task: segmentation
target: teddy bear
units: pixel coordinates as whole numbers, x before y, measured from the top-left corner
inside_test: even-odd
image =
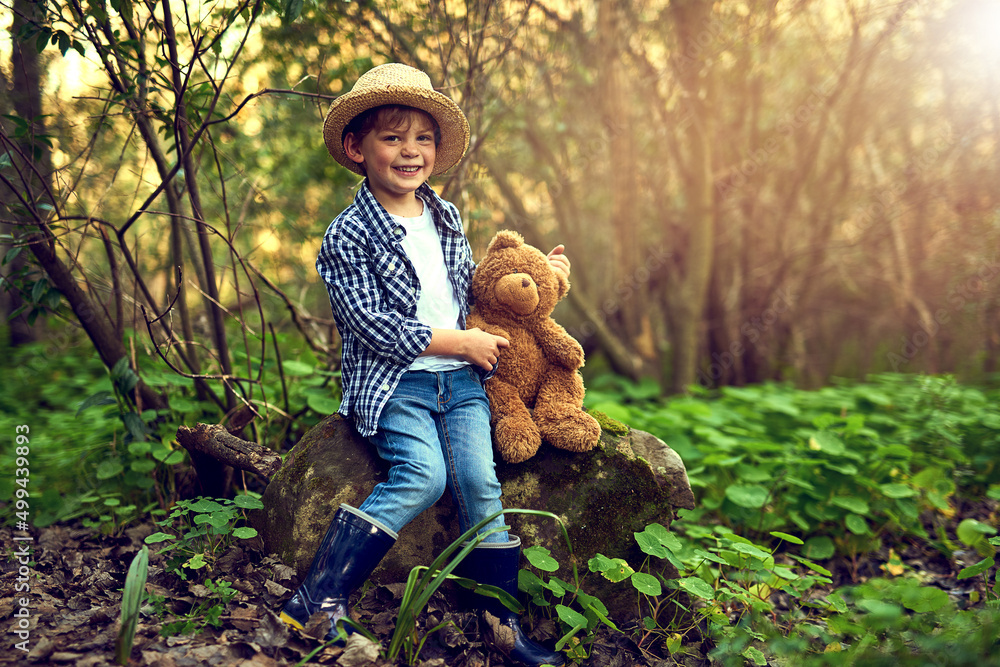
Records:
[[[589,451],[598,441],[602,430],[595,418],[583,411],[584,386],[579,370],[584,364],[583,348],[550,316],[558,301],[569,291],[568,279],[554,271],[542,251],[525,243],[520,234],[503,229],[491,240],[485,256],[476,268],[472,281],[473,310],[467,320],[467,328],[478,328],[507,339],[511,346],[502,350],[493,376],[486,381],[485,389],[490,401],[495,447],[506,462],[518,463],[534,456],[543,439],[556,447],[575,452]]]

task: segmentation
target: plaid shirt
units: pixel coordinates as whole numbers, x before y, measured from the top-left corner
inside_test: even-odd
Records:
[[[379,416],[402,375],[431,341],[431,328],[416,320],[416,307],[421,288],[413,267],[401,245],[405,232],[376,200],[365,181],[351,204],[328,226],[316,263],[317,269],[327,287],[336,324],[342,338],[342,374],[343,396],[339,413],[353,419],[360,434],[366,437],[376,433]],[[461,308],[459,326],[464,328],[469,309],[469,287],[475,266],[457,207],[440,198],[428,185],[424,184],[415,192],[430,209],[441,238],[442,248],[450,279]]]

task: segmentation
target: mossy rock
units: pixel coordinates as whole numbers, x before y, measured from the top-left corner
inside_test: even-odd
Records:
[[[636,565],[643,560],[632,534],[655,522],[669,527],[677,508],[693,508],[694,500],[680,458],[673,454],[673,469],[653,469],[647,461],[665,459],[657,450],[671,449],[648,433],[618,428],[604,430],[599,445],[589,453],[573,453],[543,445],[536,456],[521,464],[497,463],[505,508],[542,509],[560,517],[567,527],[580,575],[588,574],[587,561],[597,553],[623,558]],[[344,418],[334,414],[309,431],[292,450],[263,493],[264,508],[250,517],[268,549],[304,576],[336,508],[342,503],[357,507],[387,475],[387,467],[367,440],[359,436]],[[429,564],[440,550],[460,535],[449,492],[440,501],[400,531],[400,539],[371,577],[378,583],[403,582],[413,566]],[[522,514],[507,514],[508,522],[526,547],[536,545],[548,548],[561,566],[555,576],[571,581],[570,560],[561,531],[552,519]],[[602,598],[613,617],[622,620],[633,616],[635,596],[628,585],[611,584],[597,575],[589,575],[583,587]]]

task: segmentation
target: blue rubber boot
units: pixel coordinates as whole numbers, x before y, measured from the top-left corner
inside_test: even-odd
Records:
[[[565,658],[562,653],[550,650],[531,640],[521,629],[518,614],[508,609],[497,599],[479,595],[469,594],[475,609],[479,614],[481,626],[488,642],[512,661],[531,667],[550,665],[557,667],[565,664]],[[507,543],[481,543],[456,568],[455,575],[499,588],[517,598],[518,594],[517,578],[520,561],[520,538],[510,535]]]
[[[334,639],[338,634],[336,621],[349,616],[348,599],[351,593],[365,581],[396,541],[397,534],[384,526],[380,525],[361,511],[346,505],[340,505],[314,558],[309,571],[297,591],[285,605],[279,618],[289,625],[302,630],[312,614],[321,611],[327,615],[331,623],[327,639]]]

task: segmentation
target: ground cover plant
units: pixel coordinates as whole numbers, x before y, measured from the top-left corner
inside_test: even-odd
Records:
[[[777,384],[730,388],[661,400],[653,387],[606,376],[589,381],[588,406],[663,438],[684,457],[701,507],[681,512],[670,533],[654,523],[636,535],[643,562],[599,556],[570,576],[571,566],[527,545],[521,585],[528,602],[528,617],[577,662],[602,666],[626,658],[636,664],[739,665],[996,664],[1000,589],[996,576],[1000,435],[997,390],[959,384],[950,378],[888,374],[808,392]],[[45,350],[34,345],[17,352],[7,363],[34,372],[30,390],[0,387],[4,424],[32,419],[32,476],[46,492],[31,498],[38,529],[47,525],[37,581],[46,605],[90,606],[78,644],[94,648],[93,619],[124,620],[137,629],[133,654],[158,650],[168,635],[192,650],[235,636],[261,648],[279,664],[292,664],[311,654],[318,663],[338,660],[339,651],[307,638],[283,639],[267,615],[294,584],[289,570],[257,551],[251,531],[242,525],[244,509],[258,506],[253,490],[234,499],[181,499],[184,454],[172,440],[172,429],[210,413],[183,379],[140,365],[144,380],[169,391],[171,412],[150,415],[125,399],[134,376],[124,365],[109,373],[96,359],[68,350],[36,363]],[[336,402],[335,372],[316,368],[316,358],[284,346],[261,407],[279,406],[258,428],[259,440],[280,449]],[[394,656],[409,663],[438,656],[455,665],[487,650],[468,635],[468,620],[434,597],[413,628],[418,644]],[[638,622],[630,625],[613,624],[587,584],[600,576],[634,589]],[[367,591],[359,608],[374,639],[389,647],[400,597],[378,587]],[[127,609],[121,603],[128,565],[147,541],[150,549],[148,595],[138,604],[132,584]],[[96,540],[94,564],[81,570],[72,554],[84,540]],[[103,645],[110,661],[122,625],[109,626]],[[83,593],[72,589],[82,571],[91,571]],[[9,504],[2,509],[8,524],[15,508]],[[99,596],[93,582],[104,572]],[[4,451],[5,463],[13,465],[13,452]]]
[[[963,660],[997,659],[995,627],[1000,614],[1000,582],[996,580],[997,516],[1000,484],[1000,391],[960,385],[953,378],[883,374],[862,383],[841,382],[817,391],[802,391],[780,384],[724,388],[715,393],[695,388],[692,395],[661,400],[649,388],[610,377],[591,382],[587,405],[663,438],[681,454],[701,505],[674,522],[671,547],[660,545],[683,576],[669,583],[704,601],[697,608],[707,619],[707,629],[717,634],[716,652],[764,665],[751,640],[774,653],[794,653],[796,664],[871,664],[892,655],[916,664],[961,664]]]

